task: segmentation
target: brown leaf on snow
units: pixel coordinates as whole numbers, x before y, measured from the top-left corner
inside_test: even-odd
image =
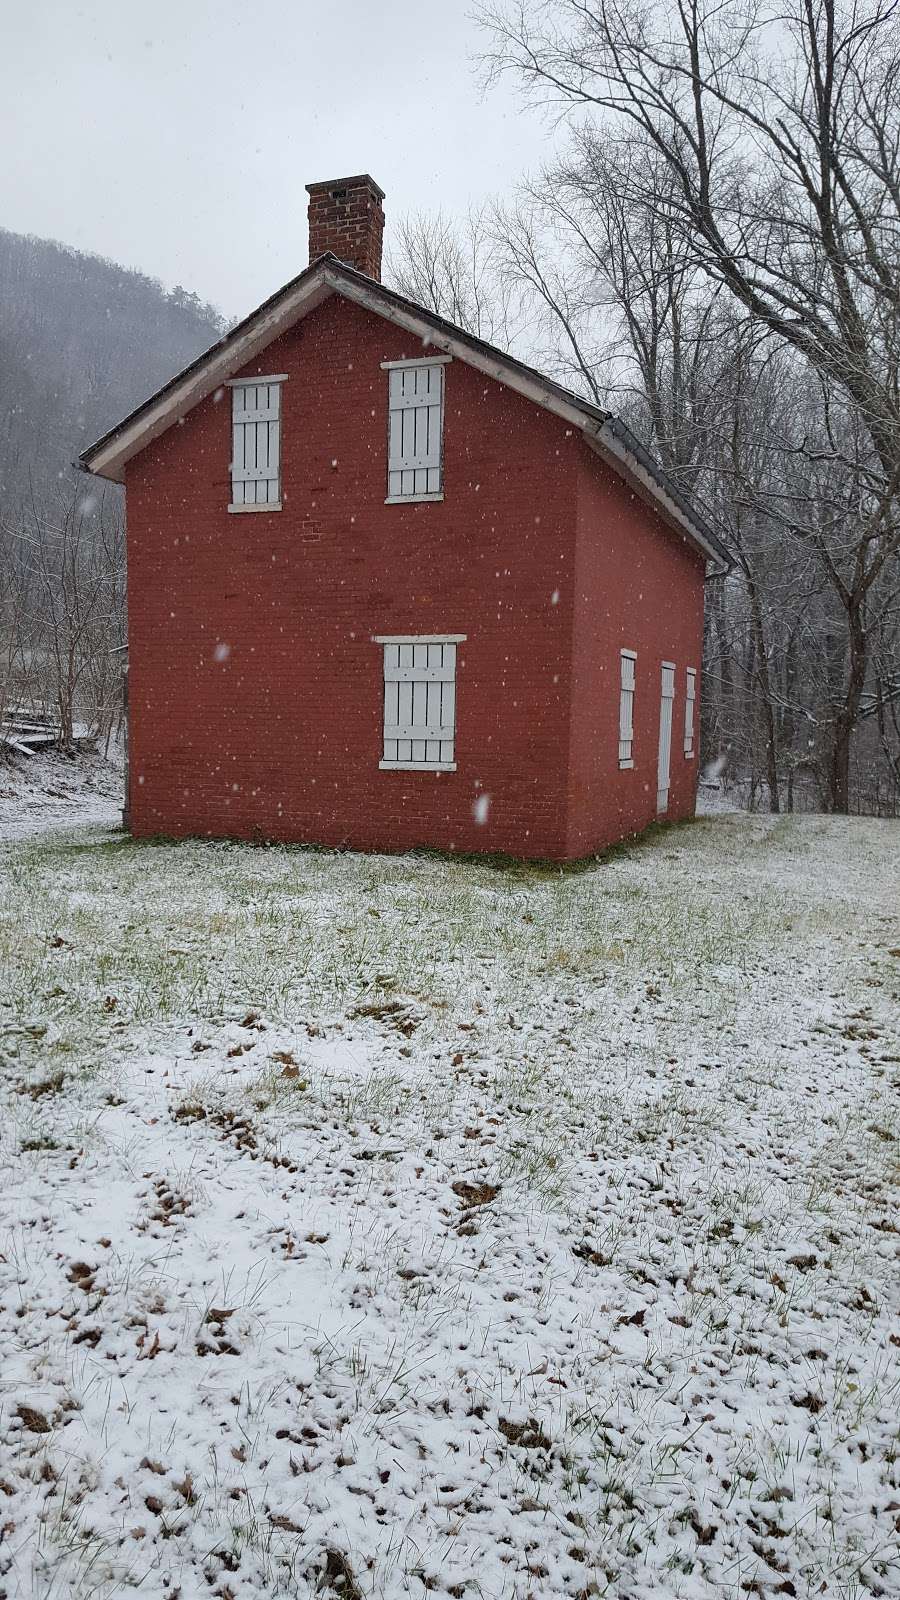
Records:
[[[76,1261],[70,1267],[67,1277],[68,1281],[87,1293],[93,1288],[94,1278],[97,1269],[85,1263]]]
[[[363,1595],[347,1556],[337,1549],[329,1548],[326,1553],[325,1581],[330,1587],[349,1600],[363,1600]]]
[[[394,1028],[407,1038],[420,1026],[421,1018],[415,1016],[403,1002],[397,1000],[387,1001],[360,1005],[347,1013],[349,1019],[366,1018]]]
[[[282,1531],[299,1534],[304,1530],[290,1518],[283,1514],[269,1513],[269,1520],[273,1527],[280,1529]]]
[[[184,1479],[181,1481],[173,1480],[173,1486],[180,1495],[187,1505],[195,1505],[197,1498],[194,1488],[192,1476],[190,1472],[186,1472]]]
[[[97,1327],[93,1328],[81,1328],[74,1334],[73,1341],[74,1345],[86,1344],[95,1349],[102,1336],[102,1330]]]
[[[584,1240],[572,1246],[572,1253],[579,1259],[587,1262],[598,1267],[604,1267],[610,1265],[610,1258],[605,1256],[591,1245],[589,1241]]]
[[[643,1327],[646,1312],[646,1308],[642,1308],[628,1317],[619,1318],[616,1325],[619,1327],[628,1326]]]
[[[535,1418],[529,1418],[519,1424],[510,1419],[500,1418],[498,1422],[498,1429],[510,1444],[520,1446],[527,1449],[543,1449],[548,1450],[552,1448],[552,1441]]]
[[[697,1539],[698,1545],[705,1546],[711,1544],[718,1530],[718,1526],[713,1524],[704,1525],[696,1512],[692,1511],[689,1520],[689,1524]]]
[[[38,1433],[48,1433],[52,1426],[45,1416],[34,1408],[23,1403],[18,1405],[16,1409],[16,1414],[20,1419],[24,1428],[28,1431]]]
[[[208,1311],[204,1320],[206,1324],[219,1324],[223,1323],[234,1315],[235,1308],[219,1308],[211,1307]]]
[[[811,1393],[800,1396],[791,1396],[791,1403],[800,1408],[808,1410],[812,1414],[816,1414],[824,1408],[825,1403],[822,1398]]]
[[[465,1207],[485,1206],[491,1203],[501,1191],[501,1186],[487,1183],[474,1184],[461,1180],[457,1180],[450,1186]]]

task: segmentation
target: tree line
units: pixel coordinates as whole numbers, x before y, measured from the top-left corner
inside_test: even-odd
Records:
[[[432,213],[406,219],[392,260],[402,290],[481,336],[516,348],[629,421],[675,480],[715,518],[735,559],[731,576],[708,583],[702,752],[752,804],[900,814],[900,54],[895,6],[803,0],[771,6],[734,0],[523,0],[483,8],[486,75],[512,74],[565,128],[562,154],[508,203],[482,209],[461,228]]]

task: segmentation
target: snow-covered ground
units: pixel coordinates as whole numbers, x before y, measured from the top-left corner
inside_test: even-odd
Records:
[[[0,1595],[19,1598],[335,1596],[574,1597],[883,1596],[899,1592],[897,1101],[900,1072],[900,824],[854,820],[721,816],[668,832],[579,873],[218,844],[139,845],[95,822],[0,844]]]
[[[74,757],[52,749],[29,757],[0,753],[0,840],[25,839],[65,823],[102,822],[112,827],[120,820],[123,801],[123,764],[120,750],[112,760],[84,749]]]

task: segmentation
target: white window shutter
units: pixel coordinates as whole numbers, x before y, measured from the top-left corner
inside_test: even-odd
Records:
[[[687,668],[686,674],[685,720],[684,727],[684,757],[692,757],[694,753],[695,725],[696,675],[696,669]]]
[[[634,652],[623,650],[620,654],[619,738],[619,767],[629,767],[633,765],[633,708],[635,685],[636,656]]]
[[[411,498],[440,493],[442,486],[443,415],[444,409],[444,365],[413,364],[390,369],[389,377],[388,499]]]
[[[233,507],[276,505],[280,503],[280,383],[263,382],[254,384],[236,384],[232,386],[232,429],[233,435],[231,477]]]
[[[382,767],[454,769],[455,764],[455,708],[456,642],[411,640],[384,643],[384,714]]]
[[[662,662],[661,667],[660,712],[658,758],[657,813],[664,814],[668,808],[671,770],[671,749],[676,667],[673,663]]]

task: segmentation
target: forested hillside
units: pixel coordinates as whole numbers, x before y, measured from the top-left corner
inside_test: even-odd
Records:
[[[0,520],[16,518],[33,490],[40,503],[66,474],[79,451],[219,336],[223,323],[215,309],[179,287],[168,294],[160,283],[140,273],[54,242],[0,231]]]
[[[53,242],[0,231],[0,721],[7,707],[49,717],[70,746],[78,724],[107,739],[121,725],[121,644],[125,636],[125,559],[121,492],[112,487],[102,493],[71,466],[80,451],[220,336],[224,325],[216,310],[180,288],[167,293],[160,283],[140,273]]]

